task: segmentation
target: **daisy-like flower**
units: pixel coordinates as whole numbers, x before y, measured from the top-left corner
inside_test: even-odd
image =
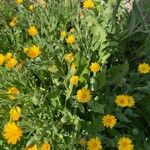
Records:
[[[138,68],[138,72],[142,73],[140,74],[145,74],[150,73],[150,65],[146,63],[143,63],[139,64]]]
[[[65,38],[67,34],[65,31],[61,31],[60,33],[60,37],[63,38]]]
[[[115,103],[120,107],[126,107],[128,104],[128,97],[125,95],[118,95],[117,97],[116,95]]]
[[[50,150],[50,144],[46,142],[42,144],[41,149],[42,150]]]
[[[9,68],[10,69],[14,68],[17,64],[18,63],[16,57],[15,59],[15,55],[14,57],[13,54],[9,52],[5,55],[5,67]]]
[[[19,4],[23,3],[23,0],[17,0],[15,1],[18,5]]]
[[[68,53],[64,55],[64,58],[67,62],[72,63],[70,62],[74,61],[75,57],[73,53]]]
[[[70,35],[66,38],[66,42],[67,44],[71,44],[75,43],[75,36],[72,34]]]
[[[116,117],[114,115],[106,114],[107,115],[103,116],[102,121],[103,125],[108,128],[112,128],[116,125],[117,121]]]
[[[5,56],[2,54],[0,54],[0,65],[4,65],[3,64],[5,60]]]
[[[16,99],[16,96],[20,93],[18,89],[15,87],[10,87],[9,89],[8,87],[7,93],[10,99],[12,100]]]
[[[25,150],[38,150],[37,145],[35,144],[33,145],[31,145],[25,148]]]
[[[6,139],[8,144],[13,144],[11,145],[17,144],[18,140],[19,142],[22,135],[22,130],[21,129],[17,124],[13,122],[11,122],[7,123],[4,127],[3,133],[3,137]]]
[[[89,150],[102,150],[102,147],[101,142],[98,137],[94,138],[93,138],[88,141],[87,144],[88,147],[86,148]]]
[[[134,145],[132,144],[132,140],[129,138],[125,137],[121,137],[118,142],[118,150],[133,150]]]
[[[79,80],[79,77],[77,76],[72,76],[70,79],[70,83],[73,85],[77,85]]]
[[[10,113],[10,117],[12,121],[18,121],[21,115],[21,108],[17,106],[12,108],[11,107]]]
[[[135,101],[133,97],[128,95],[127,94],[128,104],[127,102],[127,107],[133,107],[135,105]]]
[[[101,68],[99,64],[95,62],[91,64],[90,67],[90,71],[94,73],[96,73],[101,70]]]
[[[24,48],[24,50],[28,57],[32,59],[38,57],[41,53],[40,48],[38,46],[34,45],[32,46],[28,48],[26,48],[26,52]]]
[[[17,17],[13,17],[12,21],[9,23],[9,26],[12,27],[16,26],[17,22]]]
[[[28,33],[28,35],[32,36],[36,36],[38,33],[38,31],[36,27],[34,26],[30,26],[27,31]]]
[[[84,87],[85,88],[79,89],[77,92],[77,96],[76,94],[77,101],[81,102],[82,103],[86,103],[90,101],[91,99],[91,93],[89,89],[88,91],[88,89]]]
[[[83,7],[87,9],[92,9],[94,7],[94,3],[93,0],[85,0],[83,3]]]

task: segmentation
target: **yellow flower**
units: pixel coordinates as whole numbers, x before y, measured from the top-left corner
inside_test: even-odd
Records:
[[[143,64],[139,64],[138,69],[138,70],[141,74],[145,74],[150,73],[150,65],[146,63],[141,63]]]
[[[35,58],[39,56],[41,53],[40,48],[38,46],[32,45],[34,46],[29,47],[26,52],[27,56],[31,58]]]
[[[0,54],[0,65],[4,65],[3,64],[5,60],[5,56],[2,54]]]
[[[102,118],[102,122],[104,126],[108,128],[108,127],[112,128],[116,125],[117,121],[116,117],[112,115],[108,114],[106,115]]]
[[[19,119],[21,115],[21,108],[17,106],[18,107],[15,107],[11,108],[10,113],[10,117],[12,121],[15,121],[19,120]]]
[[[87,141],[85,139],[81,139],[79,142],[79,144],[83,146],[87,144]]]
[[[16,0],[16,3],[19,4],[23,3],[23,0]]]
[[[122,107],[126,107],[128,104],[128,97],[125,95],[119,95],[117,96],[116,97],[115,102],[118,106]]]
[[[131,139],[126,137],[123,137],[119,139],[118,144],[118,150],[133,150],[134,145],[132,144],[132,140]]]
[[[77,85],[79,80],[79,77],[77,76],[72,76],[70,79],[70,83],[73,85]]]
[[[72,70],[76,70],[76,65],[74,64],[72,64],[71,67]]]
[[[84,88],[81,89],[77,91],[77,96],[76,94],[77,101],[82,102],[80,103],[85,103],[89,102],[91,98],[91,93],[89,89],[88,91],[88,89],[84,87]]]
[[[101,142],[97,136],[96,138],[94,138],[90,139],[87,143],[88,147],[86,148],[89,150],[102,150],[102,147]]]
[[[35,144],[33,145],[32,145],[28,147],[25,148],[25,150],[38,150],[37,145]]]
[[[61,31],[60,36],[61,38],[65,38],[67,34],[66,33],[65,31]]]
[[[75,57],[73,54],[74,53],[68,53],[64,55],[64,58],[67,62],[72,63],[70,62],[74,61]]]
[[[95,73],[101,70],[101,68],[99,64],[95,62],[96,63],[92,63],[90,66],[90,71],[94,73]]]
[[[74,27],[73,29],[72,27],[69,32],[74,33],[75,31]]]
[[[14,122],[10,122],[8,123],[4,126],[3,135],[5,139],[6,139],[8,144],[12,144],[13,145],[17,143],[20,139],[22,135],[22,131],[20,127],[15,123]]]
[[[20,93],[18,89],[15,87],[10,87],[9,89],[8,87],[7,94],[9,94],[9,98],[13,100],[17,98],[15,97]]]
[[[66,39],[66,43],[69,44],[73,44],[75,41],[75,37],[72,33],[72,35],[69,35]]]
[[[16,26],[17,22],[17,17],[13,17],[12,21],[9,23],[9,26],[12,27]]]
[[[34,26],[30,26],[27,31],[30,36],[36,36],[38,33],[38,31],[36,27]]]
[[[133,107],[135,105],[135,101],[133,97],[132,96],[128,96],[127,94],[128,103],[127,104],[128,107]]]
[[[6,61],[5,66],[10,69],[14,68],[16,66],[17,62],[16,58],[14,57]]]
[[[31,5],[29,5],[28,9],[30,9],[28,10],[32,12],[34,9],[34,5],[32,3]]]
[[[94,3],[93,0],[85,0],[83,3],[83,7],[87,9],[90,9],[94,7]]]
[[[50,150],[50,144],[46,142],[42,144],[41,150]]]

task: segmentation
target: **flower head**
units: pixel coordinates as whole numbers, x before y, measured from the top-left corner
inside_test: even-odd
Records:
[[[42,144],[41,149],[42,150],[50,150],[50,144],[46,142]]]
[[[20,127],[15,123],[14,122],[11,122],[7,123],[4,127],[3,133],[3,137],[6,139],[8,144],[12,144],[13,145],[17,143],[20,139],[22,135],[22,131]]]
[[[113,115],[108,114],[104,116],[103,115],[102,121],[103,125],[108,128],[108,127],[111,128],[112,128],[116,125],[117,121],[116,117]]]
[[[139,64],[138,68],[138,72],[142,73],[140,74],[145,74],[150,73],[150,65],[146,63],[141,63],[143,64]]]
[[[2,54],[0,54],[0,65],[4,65],[3,64],[5,60],[5,56]]]
[[[74,61],[75,57],[73,53],[68,53],[64,55],[64,58],[67,62],[72,63],[70,62]]]
[[[102,147],[101,142],[97,136],[96,138],[94,138],[90,139],[87,143],[88,147],[86,148],[89,150],[102,150]]]
[[[72,34],[70,35],[66,38],[66,42],[67,44],[71,44],[75,43],[75,36]]]
[[[117,97],[116,95],[115,103],[120,107],[126,107],[128,104],[128,97],[125,95],[118,95]]]
[[[135,105],[135,101],[133,97],[128,95],[127,94],[128,104],[127,102],[127,107],[133,107]]]
[[[85,103],[89,102],[91,98],[91,93],[89,89],[88,91],[88,89],[84,87],[84,88],[81,89],[77,91],[77,96],[76,94],[77,101],[82,102],[80,103]]]
[[[17,22],[17,17],[13,17],[12,21],[9,23],[9,26],[12,27],[16,26]]]
[[[37,145],[35,144],[33,145],[31,145],[25,148],[25,150],[38,150]]]
[[[134,145],[132,144],[132,140],[131,139],[126,137],[123,137],[119,139],[118,144],[118,150],[133,150]]]
[[[95,62],[96,63],[92,63],[90,66],[90,71],[94,73],[95,73],[101,70],[101,68],[99,64]]]
[[[10,117],[12,121],[15,121],[19,120],[19,119],[21,115],[21,108],[17,106],[18,107],[15,107],[11,108],[10,113]]]
[[[79,80],[79,77],[77,76],[72,76],[70,79],[70,83],[73,85],[77,85]]]
[[[30,9],[28,10],[32,12],[34,9],[34,5],[32,3],[31,5],[29,5],[28,9]]]
[[[83,3],[83,7],[87,9],[92,9],[94,7],[94,3],[93,0],[85,0]]]
[[[63,38],[65,38],[67,34],[66,33],[65,31],[61,31],[60,33],[60,37]]]
[[[5,66],[6,67],[10,69],[14,68],[17,64],[17,59],[14,57],[6,61]]]
[[[10,87],[9,89],[8,87],[7,94],[9,94],[9,98],[13,100],[17,98],[15,97],[20,93],[18,89],[15,87]]]
[[[34,26],[30,26],[27,31],[28,33],[28,35],[32,36],[36,36],[38,33],[38,31],[36,27]]]
[[[28,57],[32,59],[38,57],[41,53],[40,48],[37,46],[34,45],[28,48],[26,48],[26,53]]]
[[[16,3],[19,4],[23,3],[23,0],[16,0]]]

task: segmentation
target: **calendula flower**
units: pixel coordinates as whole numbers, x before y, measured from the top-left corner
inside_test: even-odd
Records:
[[[66,33],[65,31],[61,31],[60,36],[61,38],[65,38],[67,34]]]
[[[28,35],[32,36],[36,36],[38,33],[38,31],[36,27],[34,26],[30,26],[27,31],[28,33]]]
[[[4,65],[3,64],[5,60],[5,56],[2,54],[0,54],[0,65]]]
[[[121,137],[118,142],[118,150],[133,150],[134,146],[132,143],[132,140],[129,138],[125,137]]]
[[[17,106],[12,108],[11,107],[10,113],[10,117],[12,121],[18,121],[21,115],[21,108]]]
[[[4,137],[8,144],[13,144],[11,145],[17,144],[18,140],[19,142],[22,135],[22,131],[20,127],[15,123],[14,122],[11,122],[7,123],[4,127],[3,133],[3,137]]]
[[[73,75],[70,79],[70,83],[73,85],[77,85],[79,80],[79,77],[74,75],[74,77]]]
[[[95,62],[91,64],[90,67],[90,71],[94,73],[96,73],[101,70],[101,68],[99,64]]]
[[[127,94],[128,104],[127,102],[127,107],[133,107],[135,105],[135,101],[133,97],[128,95]]]
[[[5,59],[6,63],[5,61],[5,67],[9,68],[10,69],[14,68],[17,64],[17,60],[13,55],[13,57],[9,59]],[[5,56],[5,58],[6,58],[6,57]]]
[[[138,72],[142,73],[140,74],[145,74],[150,73],[150,65],[146,63],[143,63],[139,64],[138,68]]]
[[[92,9],[94,7],[94,3],[93,0],[85,0],[83,3],[83,7],[87,9]]]
[[[66,38],[66,42],[67,44],[71,44],[75,43],[75,37],[72,33],[72,35],[70,35]]]
[[[23,3],[23,0],[16,0],[16,3],[19,4]]]
[[[64,55],[64,58],[67,62],[72,63],[70,62],[74,61],[75,57],[73,53],[68,53]]]
[[[101,142],[98,137],[94,138],[93,138],[88,141],[87,144],[88,147],[86,148],[89,150],[102,150],[102,147]]]
[[[84,139],[81,139],[79,142],[80,145],[85,146],[87,143],[88,142]]]
[[[82,102],[80,103],[85,103],[89,102],[91,98],[91,93],[89,89],[88,91],[88,89],[84,87],[84,88],[81,89],[77,91],[77,96],[76,94],[77,101]]]
[[[35,144],[33,145],[31,145],[25,148],[25,150],[38,150],[37,145]]]
[[[41,149],[42,150],[50,150],[50,144],[46,142],[42,144]]]
[[[115,103],[120,107],[126,107],[128,104],[128,97],[125,95],[118,95],[117,97],[116,95]]]
[[[17,22],[17,17],[13,17],[12,21],[9,23],[9,26],[12,27],[16,26]]]
[[[15,87],[10,87],[9,89],[8,87],[7,93],[9,96],[9,98],[13,100],[17,98],[15,97],[20,93],[18,89]]]
[[[28,9],[30,9],[28,10],[32,12],[34,9],[34,5],[32,3],[31,5],[29,5]]]
[[[116,125],[117,121],[116,117],[114,115],[106,114],[107,115],[103,116],[102,121],[103,125],[108,128],[108,127],[111,128],[112,128]]]
[[[32,59],[38,57],[41,53],[40,48],[37,46],[34,45],[26,49],[26,53],[28,57]]]

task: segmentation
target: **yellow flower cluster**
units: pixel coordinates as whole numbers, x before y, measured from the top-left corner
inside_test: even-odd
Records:
[[[128,95],[118,95],[117,97],[116,95],[115,103],[120,107],[133,107],[135,105],[135,101],[133,97]]]
[[[142,73],[140,74],[145,74],[150,73],[150,65],[146,63],[143,63],[139,64],[138,68],[138,72]]]
[[[46,142],[45,142],[41,145],[41,149],[39,150],[51,150],[50,144]],[[38,148],[36,144],[32,144],[34,145],[31,145],[25,148],[25,150],[38,150]]]
[[[0,54],[0,65],[3,65],[5,62],[5,67],[9,68],[10,69],[14,68],[17,64],[17,60],[16,59],[14,55],[13,57],[13,54],[9,52],[10,53],[5,54],[7,55]]]
[[[38,57],[41,53],[41,51],[39,47],[35,45],[30,46],[32,47],[24,48],[24,51],[28,57],[32,59]]]

